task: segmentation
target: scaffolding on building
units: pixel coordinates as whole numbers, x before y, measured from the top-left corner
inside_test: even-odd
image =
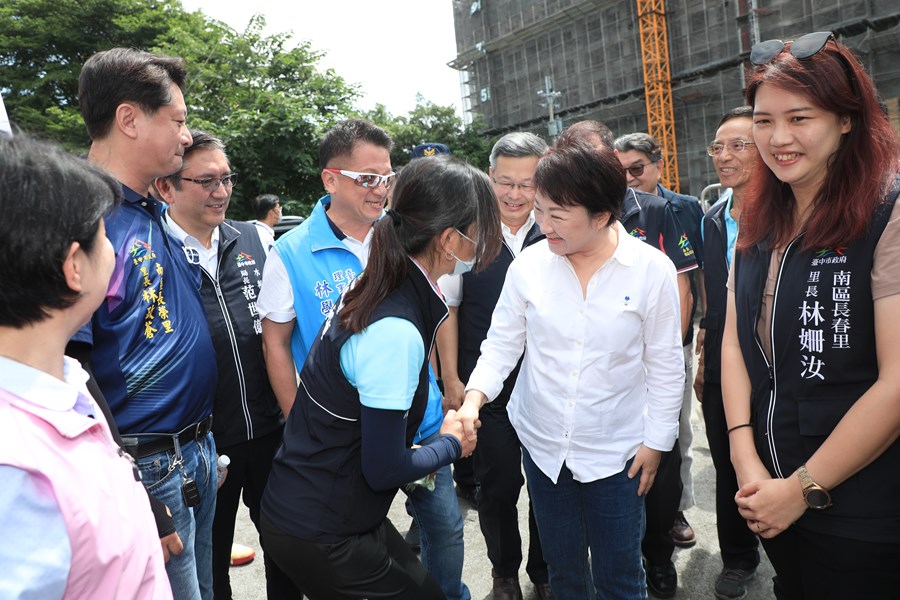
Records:
[[[450,64],[461,72],[466,110],[483,118],[489,135],[497,135],[514,130],[528,130],[547,137],[547,111],[535,94],[548,75],[561,96],[555,114],[566,125],[587,117],[605,122],[617,135],[648,130],[637,0],[453,0],[458,55]],[[809,31],[833,30],[841,41],[854,49],[873,77],[895,123],[900,123],[900,60],[900,5],[894,0],[737,0],[725,4],[716,0],[670,0],[664,3],[671,76],[674,135],[677,139],[678,177],[682,191],[695,194],[717,178],[705,150],[723,113],[743,103],[746,58],[753,43],[761,39],[791,39]]]

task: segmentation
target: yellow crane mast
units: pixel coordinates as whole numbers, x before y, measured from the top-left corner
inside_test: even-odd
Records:
[[[675,134],[670,65],[664,0],[636,0],[639,25],[648,127],[648,133],[658,140],[664,153],[662,184],[666,187],[675,191],[679,191],[679,181],[676,138]]]

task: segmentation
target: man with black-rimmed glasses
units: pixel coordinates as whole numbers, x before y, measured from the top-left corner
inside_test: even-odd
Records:
[[[182,168],[174,174],[156,179],[155,187],[168,206],[163,218],[169,232],[181,243],[190,262],[199,265],[201,274],[200,293],[216,352],[218,371],[218,386],[215,393],[213,432],[218,453],[229,457],[228,475],[219,486],[212,530],[212,565],[214,594],[217,600],[230,600],[232,596],[229,574],[236,516],[242,495],[254,524],[259,528],[260,502],[283,431],[283,419],[266,374],[261,348],[261,325],[256,304],[268,249],[264,247],[254,224],[225,219],[237,175],[233,172],[223,142],[204,131],[192,130],[193,145],[185,149]],[[282,571],[265,555],[266,593],[270,600],[301,600],[302,594]]]

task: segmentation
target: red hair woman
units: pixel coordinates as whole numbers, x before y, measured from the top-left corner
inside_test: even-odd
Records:
[[[753,137],[761,157],[744,210],[737,254],[729,283],[729,300],[722,352],[723,390],[732,456],[740,486],[736,502],[749,527],[759,534],[776,572],[776,598],[895,598],[900,588],[900,476],[900,343],[900,272],[895,265],[900,252],[900,210],[895,209],[900,180],[896,177],[900,147],[868,75],[853,54],[829,32],[817,32],[786,43],[775,39],[755,45],[751,51],[752,70],[746,94],[753,111]]]

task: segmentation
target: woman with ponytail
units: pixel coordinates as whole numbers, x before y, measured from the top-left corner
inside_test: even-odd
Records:
[[[429,392],[428,360],[436,331],[449,312],[435,282],[440,276],[483,265],[496,255],[501,237],[496,201],[486,175],[457,159],[443,156],[413,161],[398,178],[389,213],[375,225],[367,268],[345,293],[320,330],[300,374],[299,392],[285,428],[284,441],[275,459],[262,506],[264,549],[312,600],[339,598],[444,598],[442,591],[385,516],[400,486],[419,479],[473,451],[475,442],[468,440],[454,411],[447,412],[437,441],[414,449],[411,443],[424,414]]]

